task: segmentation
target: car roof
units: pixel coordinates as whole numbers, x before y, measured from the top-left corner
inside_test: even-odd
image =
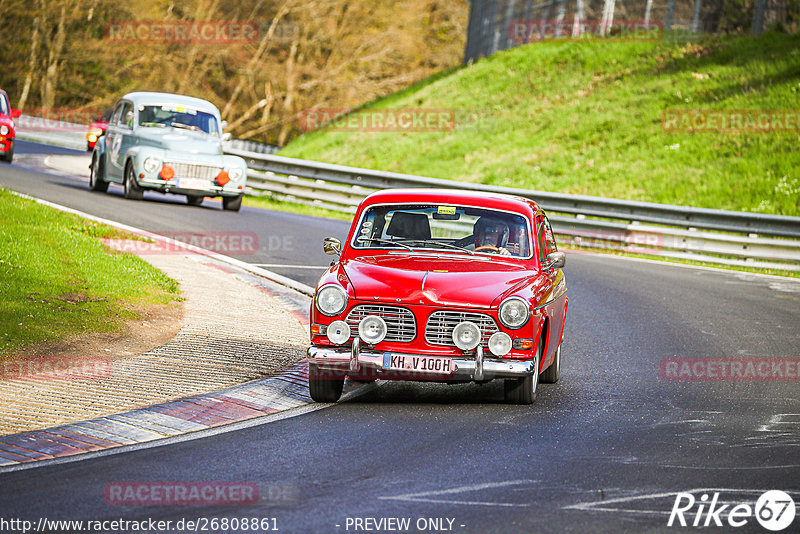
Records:
[[[367,197],[362,203],[362,207],[379,204],[414,203],[449,204],[464,205],[533,214],[537,212],[540,208],[536,202],[523,197],[490,192],[461,190],[453,189],[415,188],[417,189],[389,189],[376,192]]]
[[[130,101],[135,105],[170,104],[184,106],[188,106],[199,111],[205,111],[218,116],[220,115],[218,108],[206,100],[177,94],[153,92],[131,92],[121,98]]]

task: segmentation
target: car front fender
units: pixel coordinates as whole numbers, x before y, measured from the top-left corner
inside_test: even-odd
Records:
[[[128,150],[125,157],[126,165],[130,162],[133,166],[134,170],[137,175],[142,172],[144,172],[143,166],[146,159],[151,156],[157,158],[163,162],[165,155],[165,150],[158,148],[147,146],[135,146]]]

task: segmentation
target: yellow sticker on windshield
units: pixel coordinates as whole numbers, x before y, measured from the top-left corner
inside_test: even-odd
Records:
[[[437,212],[439,214],[443,214],[452,215],[456,214],[456,207],[454,206],[439,206]]]

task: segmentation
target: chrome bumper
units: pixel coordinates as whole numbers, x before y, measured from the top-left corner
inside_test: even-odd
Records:
[[[389,378],[414,380],[414,379],[447,381],[486,381],[498,378],[520,378],[534,374],[534,360],[502,360],[493,358],[485,359],[482,347],[478,347],[475,358],[451,357],[456,369],[452,374],[444,374],[421,371],[402,371],[385,369],[383,364],[385,356],[417,357],[421,354],[367,350],[360,348],[359,338],[355,338],[352,348],[342,347],[321,347],[311,346],[307,352],[309,364],[314,364],[320,371],[336,371],[354,374],[369,372],[380,378],[382,374],[390,375]],[[403,378],[406,374],[410,378]]]

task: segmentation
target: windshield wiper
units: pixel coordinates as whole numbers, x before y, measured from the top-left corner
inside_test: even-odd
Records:
[[[406,249],[413,252],[413,248],[397,241],[393,241],[389,240],[374,238],[357,238],[356,241],[361,243],[366,242],[373,242],[386,244],[397,245]]]
[[[468,249],[455,245],[441,242],[433,240],[403,240],[402,243],[414,243],[431,244],[447,248],[449,248],[469,253],[470,255],[474,255],[475,253]]]
[[[139,124],[141,125],[139,126],[145,126],[149,127],[154,126],[163,127],[167,127],[167,125],[163,123],[155,122],[143,122]]]

